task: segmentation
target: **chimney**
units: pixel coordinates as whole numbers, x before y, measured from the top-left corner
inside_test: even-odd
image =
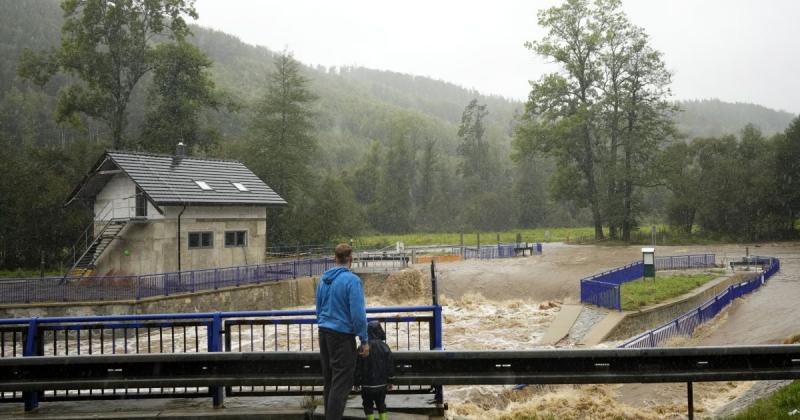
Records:
[[[176,158],[179,159],[186,157],[186,147],[183,142],[179,142],[177,145],[175,155]]]

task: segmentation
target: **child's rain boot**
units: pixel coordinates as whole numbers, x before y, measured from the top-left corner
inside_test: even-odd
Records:
[[[366,419],[369,420],[375,420],[374,414],[368,414],[367,416],[366,414]]]
[[[387,420],[388,418],[388,413],[386,412],[382,413],[379,413],[379,420]]]

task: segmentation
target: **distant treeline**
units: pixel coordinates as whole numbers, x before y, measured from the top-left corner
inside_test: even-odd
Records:
[[[544,118],[525,104],[482,94],[437,80],[357,67],[329,68],[303,66],[287,54],[245,44],[231,35],[193,26],[150,27],[159,44],[148,44],[139,60],[148,66],[136,68],[136,57],[125,56],[128,65],[142,72],[129,91],[117,92],[102,83],[115,69],[104,67],[106,47],[95,49],[81,24],[81,2],[42,1],[0,1],[0,268],[35,267],[42,261],[55,268],[91,219],[90,209],[78,205],[63,209],[63,201],[103,150],[111,147],[170,153],[179,140],[189,144],[194,155],[235,158],[243,161],[290,203],[270,216],[272,244],[321,243],[371,232],[398,233],[417,231],[491,231],[541,226],[587,226],[594,220],[589,203],[582,198],[583,181],[563,166],[570,152],[562,155],[536,147],[527,150],[521,130]],[[733,238],[761,239],[793,236],[797,210],[798,122],[786,129],[793,116],[753,105],[708,101],[677,103],[682,112],[672,113],[677,128],[661,138],[649,162],[648,181],[638,182],[625,223],[631,228],[642,222],[668,222],[677,229]],[[602,176],[596,219],[605,226],[623,227],[613,200],[625,183]],[[173,11],[190,23],[194,9],[182,1],[145,2],[171,21]],[[91,27],[92,31],[114,23],[110,20]],[[134,35],[123,42],[138,43]]]

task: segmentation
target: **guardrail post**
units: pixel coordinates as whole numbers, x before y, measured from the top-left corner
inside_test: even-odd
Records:
[[[443,336],[442,331],[442,307],[438,304],[433,306],[433,340],[431,343],[431,350],[443,350],[442,339]],[[440,385],[434,385],[434,399],[437,404],[443,404],[443,387]]]
[[[215,312],[212,317],[212,321],[208,326],[208,335],[207,339],[208,343],[208,352],[218,352],[222,351],[221,345],[222,323],[221,312]],[[213,408],[223,408],[224,400],[224,388],[219,386],[209,386],[209,392],[212,397]]]
[[[687,382],[687,398],[688,414],[688,418],[689,420],[693,420],[694,419],[693,400],[693,383],[691,382]]]
[[[39,343],[38,330],[37,326],[38,318],[34,317],[29,322],[23,350],[23,357],[38,356]],[[23,392],[24,410],[26,412],[34,411],[38,406],[40,391],[36,390],[37,391],[27,391]]]

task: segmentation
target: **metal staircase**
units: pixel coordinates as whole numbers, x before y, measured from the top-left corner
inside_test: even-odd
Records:
[[[120,211],[120,209],[130,210],[130,206],[116,208],[112,200],[99,212],[95,219],[89,224],[73,247],[73,260],[70,268],[62,279],[86,277],[94,274],[95,264],[115,239],[119,238],[121,233],[131,220],[138,219],[129,211]]]
[[[78,277],[91,276],[95,267],[95,263],[105,250],[113,241],[119,237],[119,234],[127,224],[127,220],[119,220],[117,221],[112,221],[105,226],[88,246],[80,257],[74,262],[73,266],[66,276],[71,277]]]

